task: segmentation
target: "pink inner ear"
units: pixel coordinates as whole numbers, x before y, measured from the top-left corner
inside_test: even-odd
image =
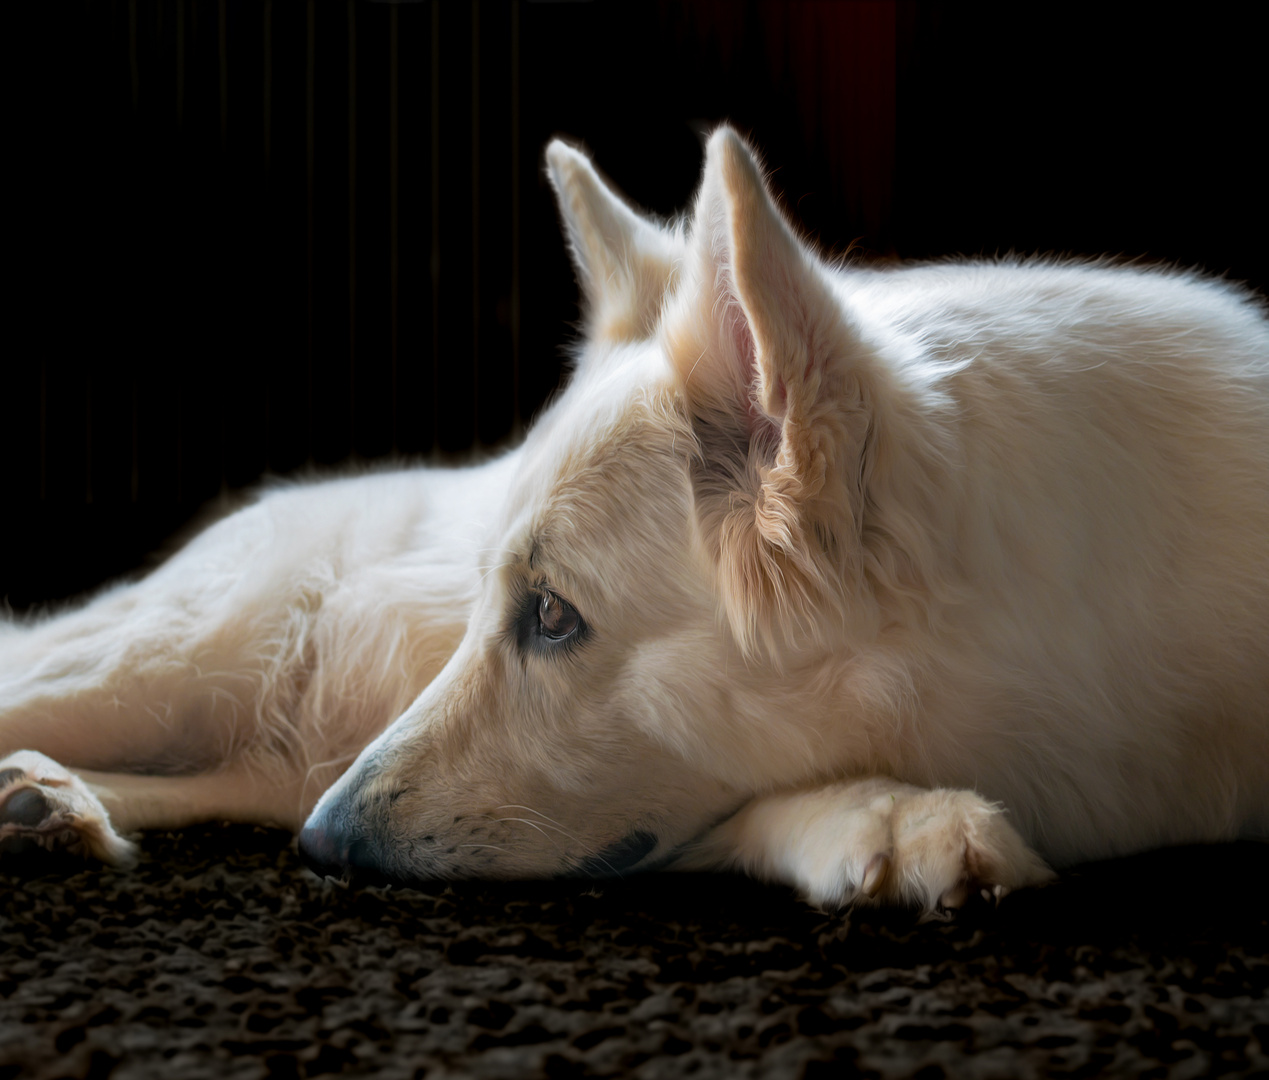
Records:
[[[726,305],[728,316],[728,338],[732,346],[736,365],[736,370],[742,385],[749,386],[755,381],[757,369],[756,346],[746,315],[739,301],[733,296],[729,296]]]
[[[748,432],[751,439],[768,443],[774,438],[777,443],[781,430],[781,421],[787,405],[787,388],[781,378],[778,382],[773,396],[779,410],[776,416],[769,415],[759,402],[756,345],[748,320],[740,303],[732,296],[727,299],[724,341],[731,346],[734,381],[738,404],[747,421]]]

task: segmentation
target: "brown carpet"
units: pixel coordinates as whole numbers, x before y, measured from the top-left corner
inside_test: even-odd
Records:
[[[784,891],[733,878],[662,875],[602,883],[463,884],[426,890],[349,890],[319,881],[299,865],[288,834],[249,827],[213,827],[145,837],[142,865],[124,874],[49,859],[0,866],[0,1080],[13,1077],[226,1078],[375,1074],[390,1077],[845,1077],[1207,1076],[1269,1074],[1269,847],[1249,844],[1173,850],[1071,872],[1050,889],[1011,897],[998,909],[973,906],[951,923],[918,925],[908,913],[857,912],[847,918],[816,913]]]

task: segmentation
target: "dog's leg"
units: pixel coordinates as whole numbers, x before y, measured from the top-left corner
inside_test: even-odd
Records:
[[[40,753],[22,750],[0,761],[0,858],[8,851],[18,852],[32,843],[49,848],[63,848],[121,866],[134,862],[136,850],[125,834],[144,829],[179,828],[207,820],[273,823],[298,830],[305,812],[302,782],[279,782],[239,767],[200,775],[169,777],[68,770]]]
[[[43,753],[68,766],[117,771],[183,771],[205,767],[222,757],[260,682],[224,618],[214,622],[199,603],[146,582],[113,590],[83,608],[31,625],[0,625],[0,756],[22,748]]]
[[[289,775],[303,776],[303,765],[284,755],[249,755],[261,692],[271,692],[279,704],[292,704],[292,686],[302,685],[283,656],[269,678],[263,669],[270,655],[234,624],[235,612],[215,618],[187,597],[148,582],[111,591],[78,611],[32,625],[0,624],[0,855],[37,843],[76,850],[110,863],[127,864],[135,849],[122,835],[144,827],[168,827],[217,818],[299,824],[307,804]],[[316,778],[306,798],[310,805],[333,775]]]
[[[921,789],[885,777],[872,777],[756,799],[710,833],[680,864],[683,868],[734,867],[764,879],[794,885],[815,905],[830,909],[854,902],[893,903],[920,907],[930,916],[962,904],[977,889],[997,899],[1012,889],[1044,883],[1055,876],[1012,827],[999,807],[968,790]]]

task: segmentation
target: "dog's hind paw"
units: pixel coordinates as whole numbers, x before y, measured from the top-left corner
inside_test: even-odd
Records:
[[[87,856],[118,866],[128,866],[135,862],[137,849],[133,844],[116,833],[101,802],[82,779],[44,755],[33,751],[17,751],[0,762],[0,856],[17,855],[37,847]]]

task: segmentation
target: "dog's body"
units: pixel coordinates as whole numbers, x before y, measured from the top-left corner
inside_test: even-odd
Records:
[[[45,623],[0,629],[0,758],[1,836],[68,837],[106,859],[127,859],[119,832],[213,818],[304,823],[300,847],[320,870],[366,869],[397,879],[622,872],[625,868],[735,866],[795,884],[820,904],[870,898],[955,906],[971,884],[1004,890],[1045,880],[1056,865],[1172,843],[1269,834],[1269,324],[1249,294],[1194,275],[1101,265],[966,263],[881,271],[830,269],[788,231],[743,143],[726,128],[713,136],[692,221],[667,230],[630,212],[576,152],[554,143],[547,154],[586,299],[586,335],[575,378],[518,450],[471,470],[409,472],[279,491],[212,528],[151,577]]]

